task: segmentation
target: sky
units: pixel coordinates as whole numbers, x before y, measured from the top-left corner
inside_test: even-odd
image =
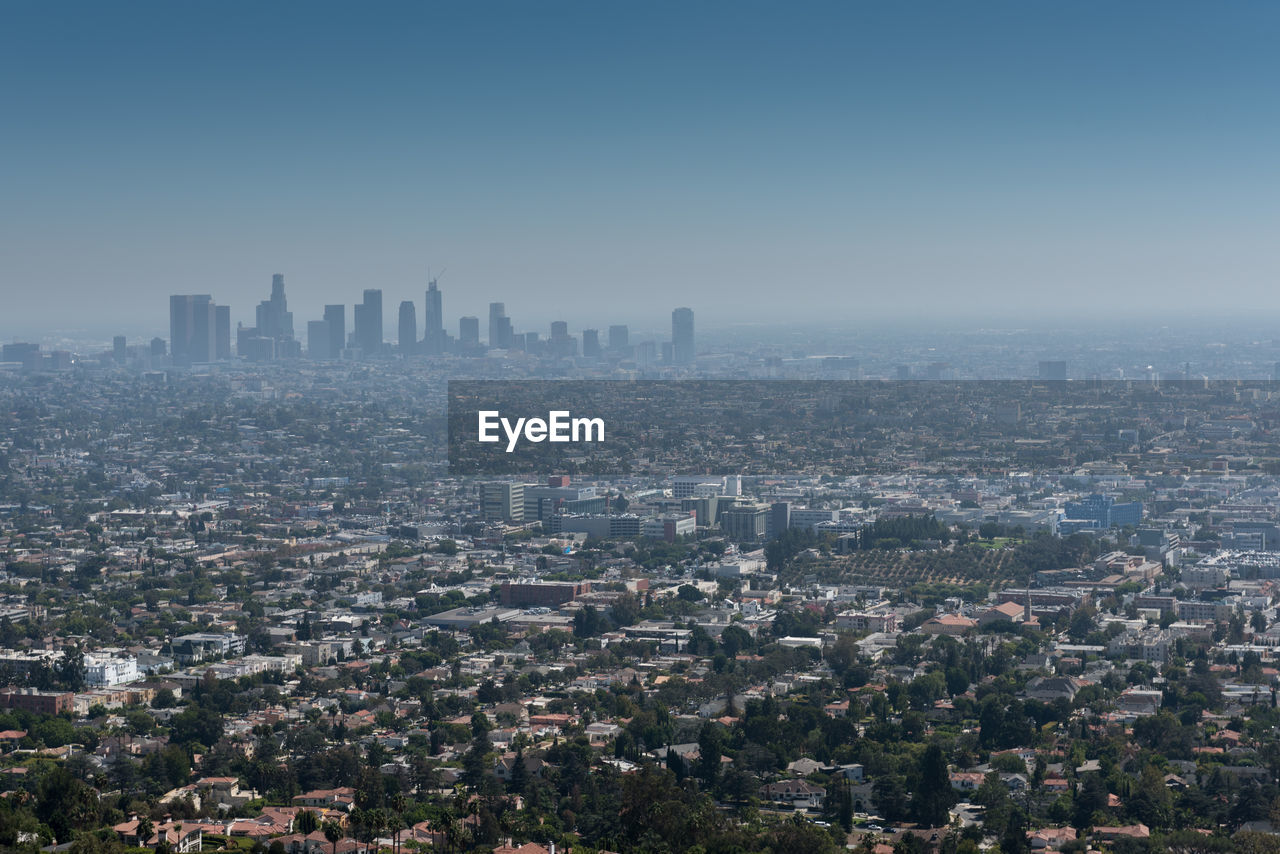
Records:
[[[429,272],[439,273],[447,325],[503,300],[519,332],[564,317],[576,328],[622,323],[661,329],[674,306],[692,306],[701,325],[815,320],[855,324],[947,317],[982,323],[1007,318],[1280,317],[1280,51],[1280,4],[1265,2],[753,2],[253,2],[85,2],[10,0],[0,5],[0,334],[7,339],[67,328],[164,335],[169,293],[209,293],[248,325],[275,272],[283,274],[299,334],[326,302],[356,303],[364,287],[383,287],[389,338],[400,299],[422,303]]]

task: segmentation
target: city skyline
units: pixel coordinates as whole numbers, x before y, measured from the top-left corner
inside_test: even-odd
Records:
[[[649,339],[631,347],[627,325],[612,324],[608,349],[600,346],[598,329],[585,327],[573,333],[567,320],[551,321],[549,335],[529,329],[518,331],[503,302],[490,302],[488,333],[482,344],[478,337],[478,318],[459,316],[457,338],[448,332],[442,292],[434,278],[424,292],[422,336],[418,335],[418,306],[414,300],[401,300],[395,313],[395,340],[387,339],[383,289],[364,289],[361,302],[353,304],[353,332],[347,338],[345,304],[325,304],[322,318],[304,321],[305,338],[296,334],[293,312],[289,311],[284,274],[276,273],[271,276],[270,297],[257,303],[254,326],[237,322],[232,351],[232,307],[216,303],[210,294],[175,294],[169,296],[169,333],[167,341],[156,336],[147,349],[167,355],[175,368],[236,358],[253,362],[268,362],[305,357],[320,360],[355,358],[456,354],[475,356],[490,350],[511,350],[559,358],[601,359],[606,353],[616,360],[634,357],[643,368],[656,363],[692,368],[696,354],[693,310],[685,306],[672,310],[670,340],[661,344]],[[112,335],[112,346],[117,362],[125,361],[128,335]]]
[[[448,268],[458,315],[483,317],[488,300],[502,299],[513,316],[587,324],[609,310],[661,329],[666,305],[715,306],[721,322],[794,321],[817,315],[845,320],[1096,316],[1100,311],[1192,316],[1212,292],[1215,315],[1274,316],[1280,263],[1270,245],[1280,214],[1269,192],[1280,127],[1266,108],[1279,70],[1273,52],[1280,10],[1259,3],[1210,9],[1187,3],[879,7],[848,4],[601,7],[575,3],[473,7],[391,3],[373,16],[334,3],[289,7],[66,4],[20,4],[5,9],[0,68],[14,84],[0,95],[9,123],[0,147],[7,201],[0,231],[0,276],[7,297],[0,336],[102,324],[116,330],[171,292],[216,294],[233,307],[257,303],[259,270],[284,268],[298,285],[295,313],[312,318],[353,290],[378,287],[415,301],[435,270]]]

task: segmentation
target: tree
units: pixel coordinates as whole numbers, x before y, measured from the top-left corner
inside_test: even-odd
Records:
[[[528,774],[523,751],[523,747],[518,747],[513,762],[508,787],[509,791],[515,793],[523,793],[527,787],[528,781]]]
[[[692,585],[684,584],[679,587],[677,591],[678,598],[684,601],[692,603],[702,601],[705,597],[701,590]]]
[[[1084,781],[1079,787],[1074,800],[1074,809],[1073,824],[1078,830],[1082,830],[1092,824],[1094,813],[1106,808],[1109,794],[1101,773],[1093,772],[1085,775]]]
[[[136,833],[139,845],[144,846],[148,843],[154,834],[154,824],[150,817],[145,814],[139,817]]]
[[[392,798],[392,808],[394,812],[389,817],[392,819],[394,828],[394,840],[393,842],[396,854],[399,854],[400,848],[400,836],[405,824],[405,813],[408,807],[408,800],[403,792],[397,792]]]
[[[329,820],[324,823],[323,828],[324,836],[333,846],[333,854],[336,854],[337,843],[343,838],[344,834],[341,826],[336,820]]]
[[[891,822],[897,822],[906,818],[908,813],[908,804],[907,795],[901,778],[897,775],[886,773],[877,776],[873,784],[872,796],[878,811],[887,820]]]
[[[1126,801],[1126,806],[1140,821],[1151,827],[1168,827],[1172,820],[1172,797],[1158,769],[1151,763],[1143,768],[1138,781]]]
[[[1002,834],[1008,822],[1011,806],[1008,788],[994,771],[985,774],[983,782],[971,800],[984,807],[984,820],[983,825],[987,832],[997,835]]]
[[[698,737],[699,751],[700,756],[696,773],[706,786],[711,787],[715,785],[719,776],[724,737],[720,725],[707,720],[702,726]]]
[[[312,833],[318,829],[320,823],[316,813],[309,810],[301,810],[296,818],[297,831],[305,835]]]
[[[925,826],[942,827],[948,823],[949,808],[954,801],[954,793],[951,787],[947,761],[940,747],[935,743],[928,746],[923,754],[919,767],[919,777],[913,801],[914,811],[918,821]]]
[[[66,688],[73,691],[80,691],[85,687],[86,671],[83,649],[77,644],[65,649],[57,667],[57,679]]]

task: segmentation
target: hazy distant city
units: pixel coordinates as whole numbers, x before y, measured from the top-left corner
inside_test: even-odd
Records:
[[[1120,325],[1103,321],[1091,327],[1046,329],[997,321],[987,328],[936,322],[864,325],[854,316],[846,327],[818,317],[810,324],[774,324],[764,315],[757,324],[714,323],[695,337],[694,310],[675,307],[667,330],[632,329],[623,317],[603,317],[596,327],[572,328],[567,321],[552,321],[545,331],[528,329],[507,314],[504,302],[491,302],[487,317],[447,315],[444,289],[430,280],[420,301],[404,298],[391,313],[380,289],[363,289],[360,303],[325,305],[320,318],[296,321],[289,307],[284,274],[273,274],[268,292],[247,321],[209,294],[173,294],[168,305],[169,334],[148,339],[116,334],[108,346],[89,335],[52,335],[37,327],[2,344],[0,372],[44,372],[103,362],[138,370],[162,370],[173,367],[218,371],[295,361],[414,362],[440,357],[446,371],[461,377],[485,375],[501,367],[552,377],[660,378],[678,376],[808,379],[1095,379],[1157,382],[1196,379],[1280,379],[1280,336],[1249,322],[1185,321],[1162,327],[1140,318]],[[162,306],[153,306],[145,314],[163,318]]]
[[[1280,5],[1263,3],[723,2],[344,2],[12,0],[0,6],[0,806],[0,853],[79,854],[1280,854],[1280,206],[1276,206]]]

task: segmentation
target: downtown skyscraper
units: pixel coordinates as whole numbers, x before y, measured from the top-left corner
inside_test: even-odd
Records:
[[[399,352],[406,354],[412,354],[418,352],[419,346],[417,335],[416,309],[412,301],[406,300],[400,303],[398,314],[398,334],[397,343]]]
[[[376,355],[381,351],[383,342],[383,306],[381,289],[366,289],[363,293],[363,302],[354,306],[354,330],[356,346],[360,348],[366,357]]]
[[[174,365],[188,365],[215,361],[220,358],[230,358],[230,322],[229,307],[218,307],[208,294],[172,295],[170,299],[170,351]]]
[[[277,342],[294,338],[293,313],[288,311],[284,285],[284,274],[273,274],[270,298],[259,303],[256,310],[256,329],[259,336],[273,339]]]
[[[437,279],[431,279],[425,294],[425,320],[422,343],[422,351],[428,354],[441,354],[447,349],[448,337],[445,330],[442,306],[442,295],[438,288]]]
[[[673,365],[692,365],[694,361],[694,314],[692,310],[685,307],[675,309],[672,313],[672,349],[671,354]]]
[[[510,349],[513,342],[513,330],[510,318],[506,315],[504,302],[492,302],[489,307],[488,340],[488,346],[492,349]]]

